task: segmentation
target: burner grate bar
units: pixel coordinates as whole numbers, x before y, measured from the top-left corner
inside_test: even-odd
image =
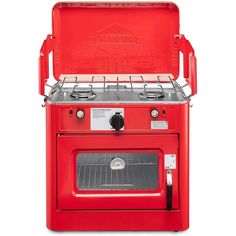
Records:
[[[105,93],[106,87],[106,77],[104,76],[92,76],[92,79],[90,83],[91,83],[92,89],[93,89],[92,83],[93,84],[94,83],[94,79],[97,78],[98,78],[102,77],[103,79],[103,90]]]
[[[78,76],[74,76],[74,80],[75,81],[71,82],[71,77],[67,76],[65,76],[63,80],[58,82],[53,86],[47,84],[47,86],[54,87],[55,87],[55,85],[61,84],[60,89],[58,90],[62,91],[66,83],[75,83],[78,85],[79,85]],[[133,82],[132,78],[140,78],[141,80],[144,84],[144,92],[145,90],[145,89],[148,84],[144,79],[145,78],[141,75],[130,75],[128,81],[130,84],[131,91],[134,92]],[[103,87],[104,93],[106,90],[106,85],[107,81],[106,80],[106,76],[100,75],[102,76],[96,75],[98,76],[92,76],[90,83],[91,90],[93,89],[93,85],[95,82],[95,78],[103,78]],[[164,89],[162,85],[162,84],[166,82],[161,82],[161,76],[157,76],[157,83],[158,85],[164,93]],[[174,81],[171,78],[171,76],[167,76],[169,80],[169,81],[173,88],[176,93],[177,91]],[[117,93],[119,93],[119,78],[117,75],[116,80]]]
[[[116,80],[117,84],[116,82],[117,88],[117,96],[119,99],[119,92],[120,94],[119,89],[119,77],[117,75],[117,82]]]
[[[132,80],[132,76],[129,76],[130,84],[132,93],[133,92],[134,93],[133,85]]]

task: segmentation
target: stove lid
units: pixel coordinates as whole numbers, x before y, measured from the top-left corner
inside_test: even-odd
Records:
[[[52,12],[53,30],[52,34],[53,42],[53,69],[54,77],[59,80],[63,74],[172,74],[175,79],[179,76],[179,51],[176,38],[179,34],[179,11],[177,6],[173,3],[168,2],[148,3],[88,3],[64,2],[55,4]]]

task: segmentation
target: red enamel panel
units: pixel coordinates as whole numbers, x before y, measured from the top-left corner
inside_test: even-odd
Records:
[[[54,75],[57,79],[62,74],[143,74],[172,73],[174,77],[178,77],[179,71],[179,53],[176,36],[179,34],[179,14],[178,7],[173,3],[57,3],[53,9],[53,35],[54,40],[53,59]]]
[[[58,123],[58,132],[65,133],[91,133],[91,127],[90,120],[91,112],[90,114],[92,108],[117,108],[124,107],[124,118],[125,116],[124,130],[120,131],[120,133],[135,133],[133,132],[157,133],[170,132],[170,130],[173,132],[177,130],[178,126],[176,117],[178,116],[179,112],[179,106],[177,105],[173,106],[169,105],[149,105],[130,105],[125,104],[121,105],[107,104],[103,105],[93,104],[94,105],[88,104],[71,104],[71,106],[62,106],[56,111],[59,118]],[[168,121],[168,130],[151,129],[151,121]],[[83,110],[85,114],[84,119],[78,119],[76,116],[76,112],[79,110]],[[152,118],[150,114],[152,109],[157,109],[160,115],[156,118]],[[92,131],[98,133],[114,133],[114,131]],[[133,119],[135,115],[137,119]]]

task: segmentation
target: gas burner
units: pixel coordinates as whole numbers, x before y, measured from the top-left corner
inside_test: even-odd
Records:
[[[76,90],[74,89],[78,86],[76,85],[75,85],[70,95],[72,98],[79,99],[87,99],[96,97],[96,93],[92,91],[92,87],[91,86],[91,90]]]
[[[146,91],[139,94],[140,99],[141,98],[149,100],[155,100],[161,98],[163,98],[164,97],[164,93],[159,91]]]
[[[74,91],[69,95],[72,97],[76,99],[84,99],[93,98],[97,95],[92,91]]]
[[[144,87],[144,92],[139,93],[139,97],[144,99],[151,100],[156,100],[160,98],[163,98],[165,96],[164,93],[163,87],[161,85],[157,85],[161,88],[162,91],[154,90],[147,90],[146,88],[147,84],[145,84]]]

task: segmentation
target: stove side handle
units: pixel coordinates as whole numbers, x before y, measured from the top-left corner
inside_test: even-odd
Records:
[[[177,43],[179,51],[181,51],[183,54],[183,59],[184,73],[184,77],[191,88],[192,93],[191,96],[197,94],[197,61],[194,50],[190,42],[186,39],[184,35],[179,35],[177,38]]]
[[[40,50],[39,63],[39,94],[44,96],[45,94],[45,85],[47,82],[49,75],[49,55],[50,53],[53,49],[53,39],[52,35],[48,35],[46,39],[44,41],[42,45]]]

